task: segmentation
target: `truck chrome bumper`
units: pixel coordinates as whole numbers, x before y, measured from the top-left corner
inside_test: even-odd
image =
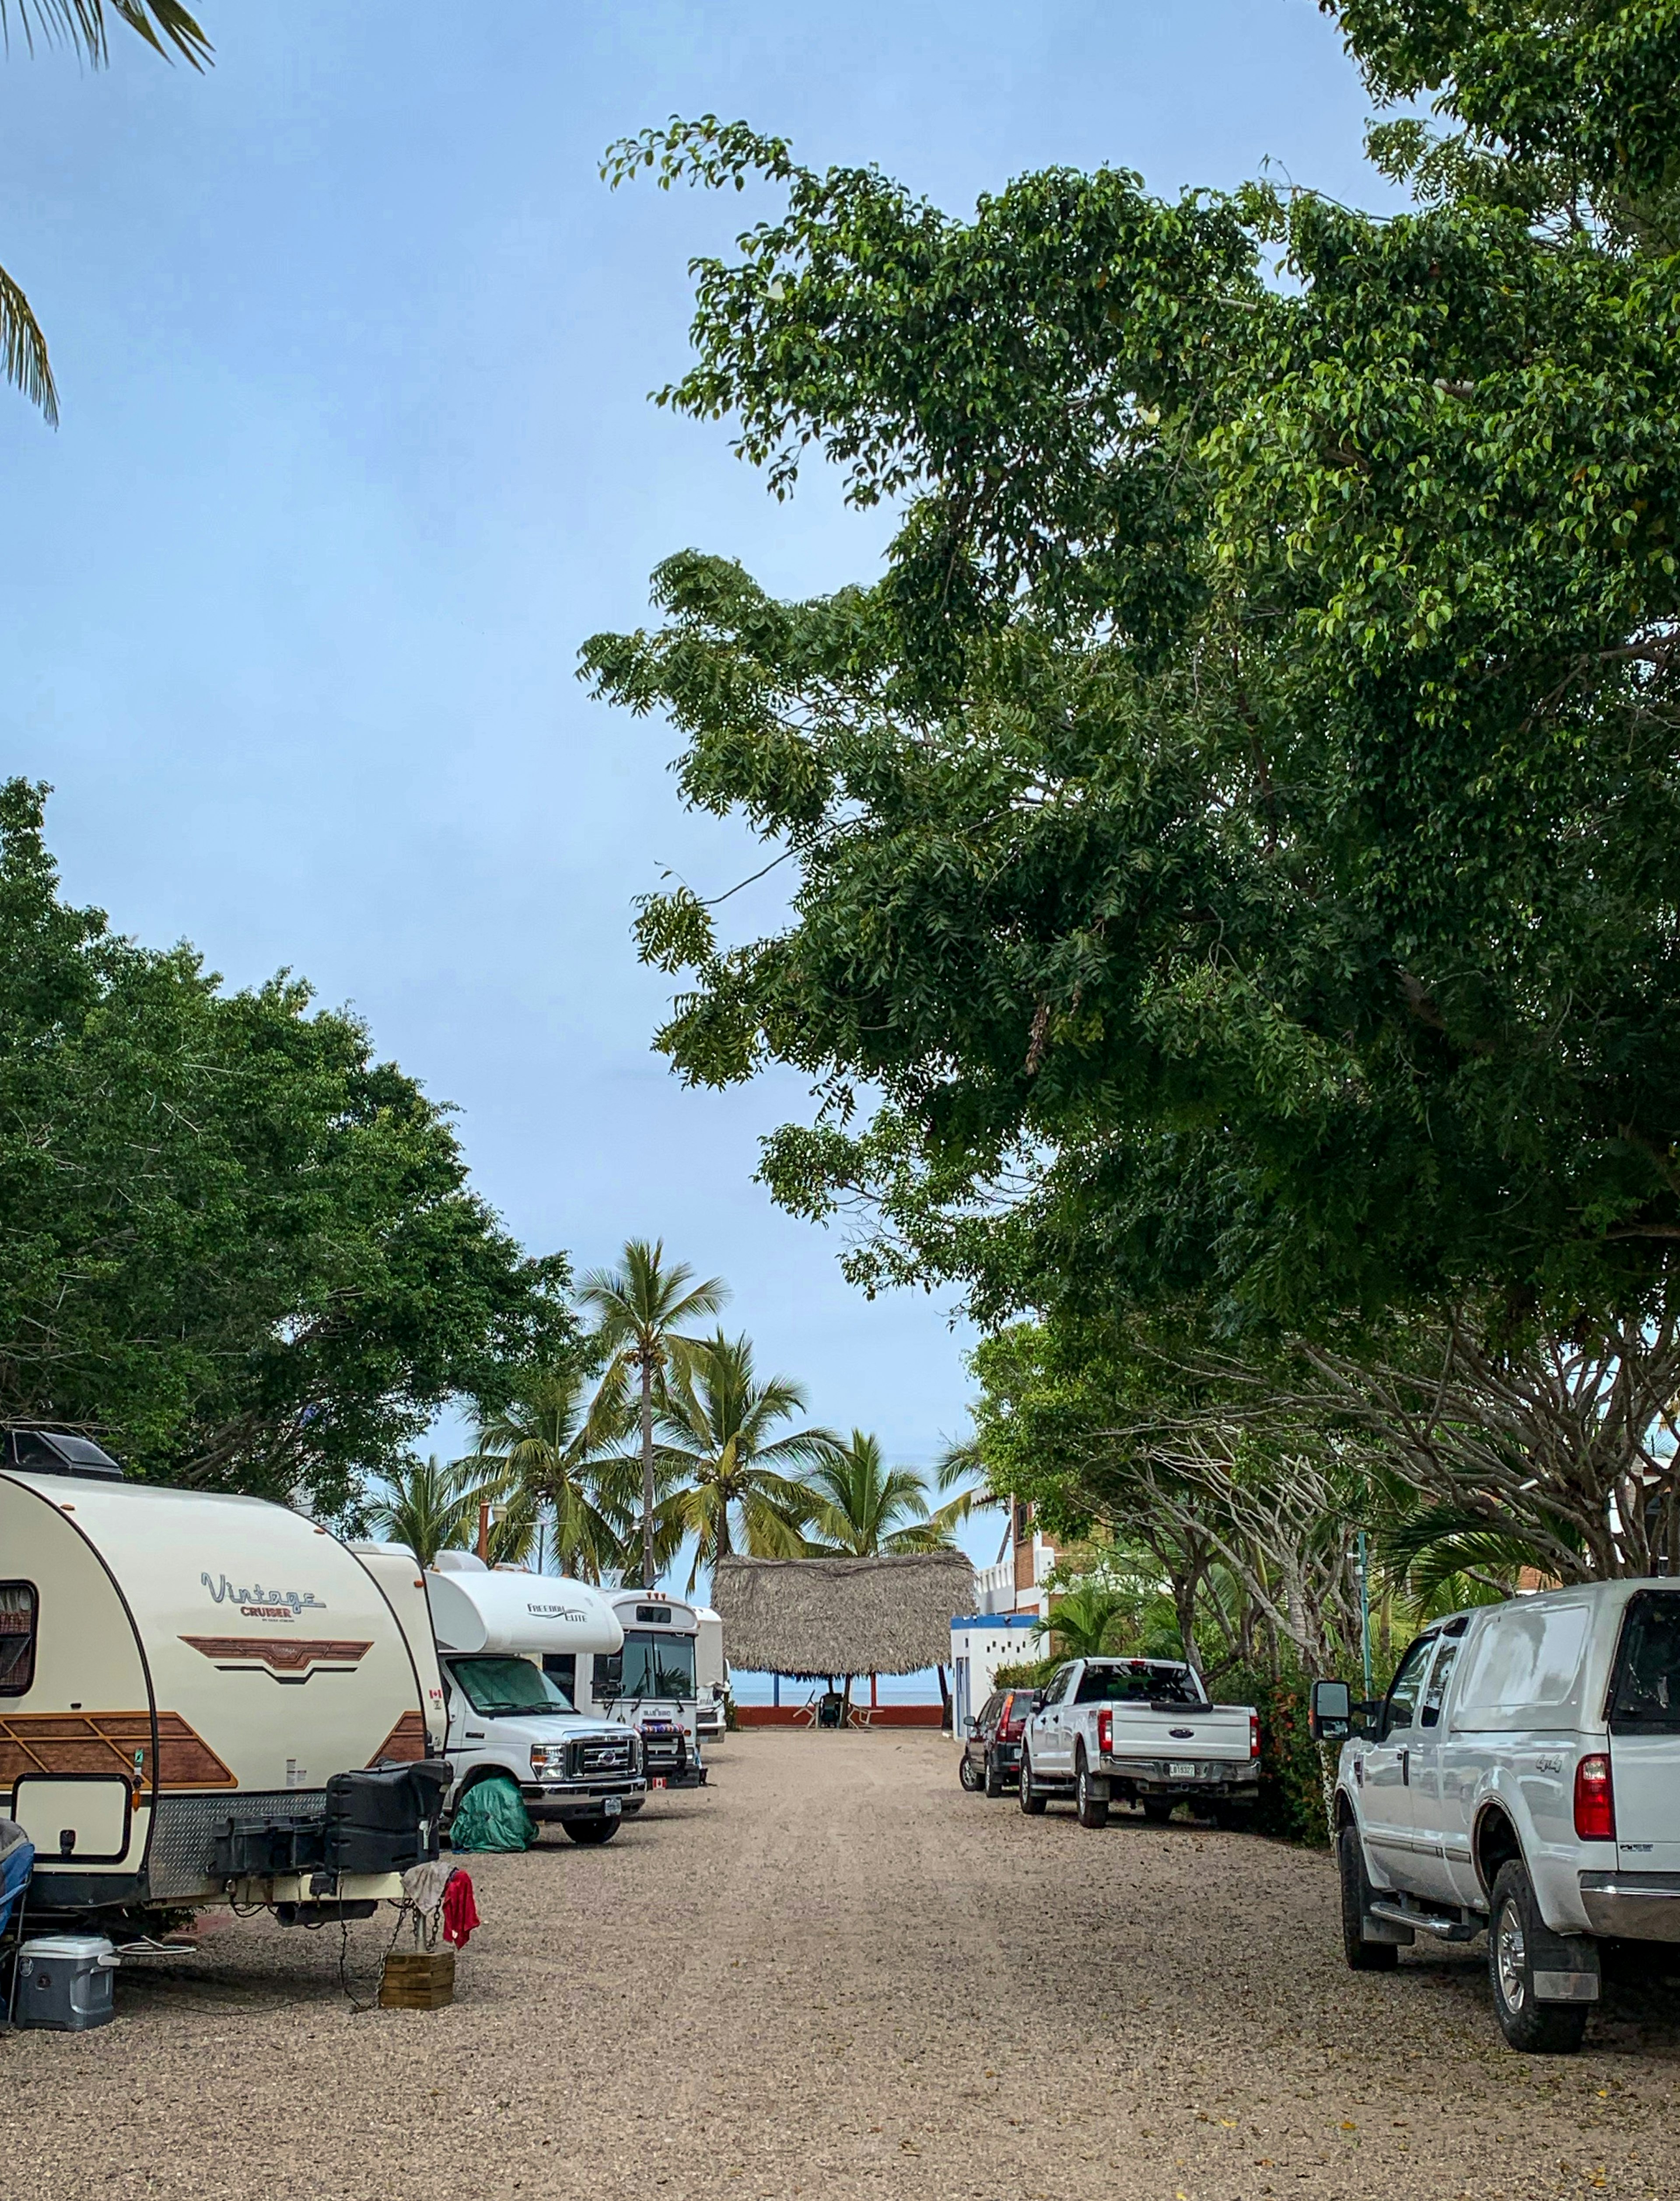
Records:
[[[1680,1873],[1581,1872],[1579,1878],[1581,1904],[1595,1934],[1636,1940],[1680,1942]]]
[[[533,1821],[557,1822],[573,1817],[599,1816],[606,1799],[616,1798],[626,1805],[645,1799],[648,1787],[644,1778],[624,1781],[605,1781],[587,1786],[574,1784],[524,1784],[520,1792],[527,1811]]]

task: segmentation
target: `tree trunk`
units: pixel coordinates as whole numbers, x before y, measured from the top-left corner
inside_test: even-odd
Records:
[[[642,1476],[642,1570],[644,1588],[651,1591],[655,1586],[653,1517],[655,1502],[654,1455],[653,1426],[653,1363],[651,1354],[644,1353],[641,1364],[641,1433]]]

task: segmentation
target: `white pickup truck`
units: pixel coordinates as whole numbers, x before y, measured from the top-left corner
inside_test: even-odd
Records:
[[[1345,1683],[1318,1682],[1313,1691],[1313,1731],[1324,1741],[1345,1736],[1334,1802],[1343,1938],[1348,1964],[1362,1970],[1390,1969],[1420,1933],[1451,1942],[1487,1933],[1495,2014],[1508,2044],[1525,2052],[1570,2052],[1579,2046],[1599,1985],[1606,1944],[1680,1942],[1680,1584],[1648,1579],[1599,1583],[1531,1595],[1451,1616],[1431,1626],[1408,1648],[1380,1705],[1354,1706]]]
[[[1148,1819],[1163,1822],[1183,1800],[1210,1812],[1219,1824],[1237,1828],[1250,1822],[1258,1795],[1259,1725],[1252,1708],[1211,1704],[1196,1674],[1186,1664],[1156,1659],[1100,1658],[1072,1661],[1056,1670],[1023,1736],[1019,1798],[1023,1813],[1042,1814],[1051,1795],[1071,1795],[1081,1827],[1105,1826],[1111,1800],[1138,1801]]]

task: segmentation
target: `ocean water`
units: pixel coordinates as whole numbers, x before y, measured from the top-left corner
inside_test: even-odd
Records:
[[[936,1672],[930,1669],[910,1675],[878,1676],[877,1701],[884,1705],[940,1703],[940,1693]],[[774,1700],[772,1676],[732,1670],[732,1687],[736,1704],[753,1705],[770,1705]],[[781,1701],[784,1705],[802,1704],[813,1695],[823,1693],[824,1682],[783,1676],[781,1686]],[[870,1699],[868,1676],[853,1676],[852,1702],[867,1704]]]

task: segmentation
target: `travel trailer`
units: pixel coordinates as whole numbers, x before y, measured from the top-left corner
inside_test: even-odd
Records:
[[[643,1766],[650,1787],[702,1786],[706,1776],[700,1745],[696,1644],[700,1622],[695,1607],[661,1592],[627,1588],[600,1591],[623,1629],[621,1649],[586,1658],[545,1657],[544,1668],[565,1688],[580,1711],[629,1722],[641,1737]]]
[[[482,1780],[500,1776],[513,1781],[533,1820],[559,1822],[572,1840],[588,1845],[611,1840],[623,1818],[639,1811],[647,1792],[638,1737],[627,1722],[579,1713],[561,1686],[543,1670],[550,1659],[576,1663],[619,1651],[624,1633],[604,1594],[582,1582],[512,1570],[491,1570],[471,1553],[444,1552],[426,1578],[436,1651],[448,1699],[449,1811]]]
[[[287,1922],[369,1915],[381,1899],[401,1896],[401,1870],[436,1854],[443,1783],[442,1704],[430,1699],[389,1599],[353,1552],[324,1528],[277,1504],[129,1482],[97,1445],[53,1431],[7,1429],[0,1438],[0,1809],[23,1825],[38,1852],[30,1915],[85,1916],[237,1904],[274,1906]]]
[[[724,1653],[723,1617],[711,1607],[694,1607],[697,1623],[696,1657],[697,1726],[701,1742],[721,1737],[726,1730],[725,1701],[729,1687],[729,1670]]]

